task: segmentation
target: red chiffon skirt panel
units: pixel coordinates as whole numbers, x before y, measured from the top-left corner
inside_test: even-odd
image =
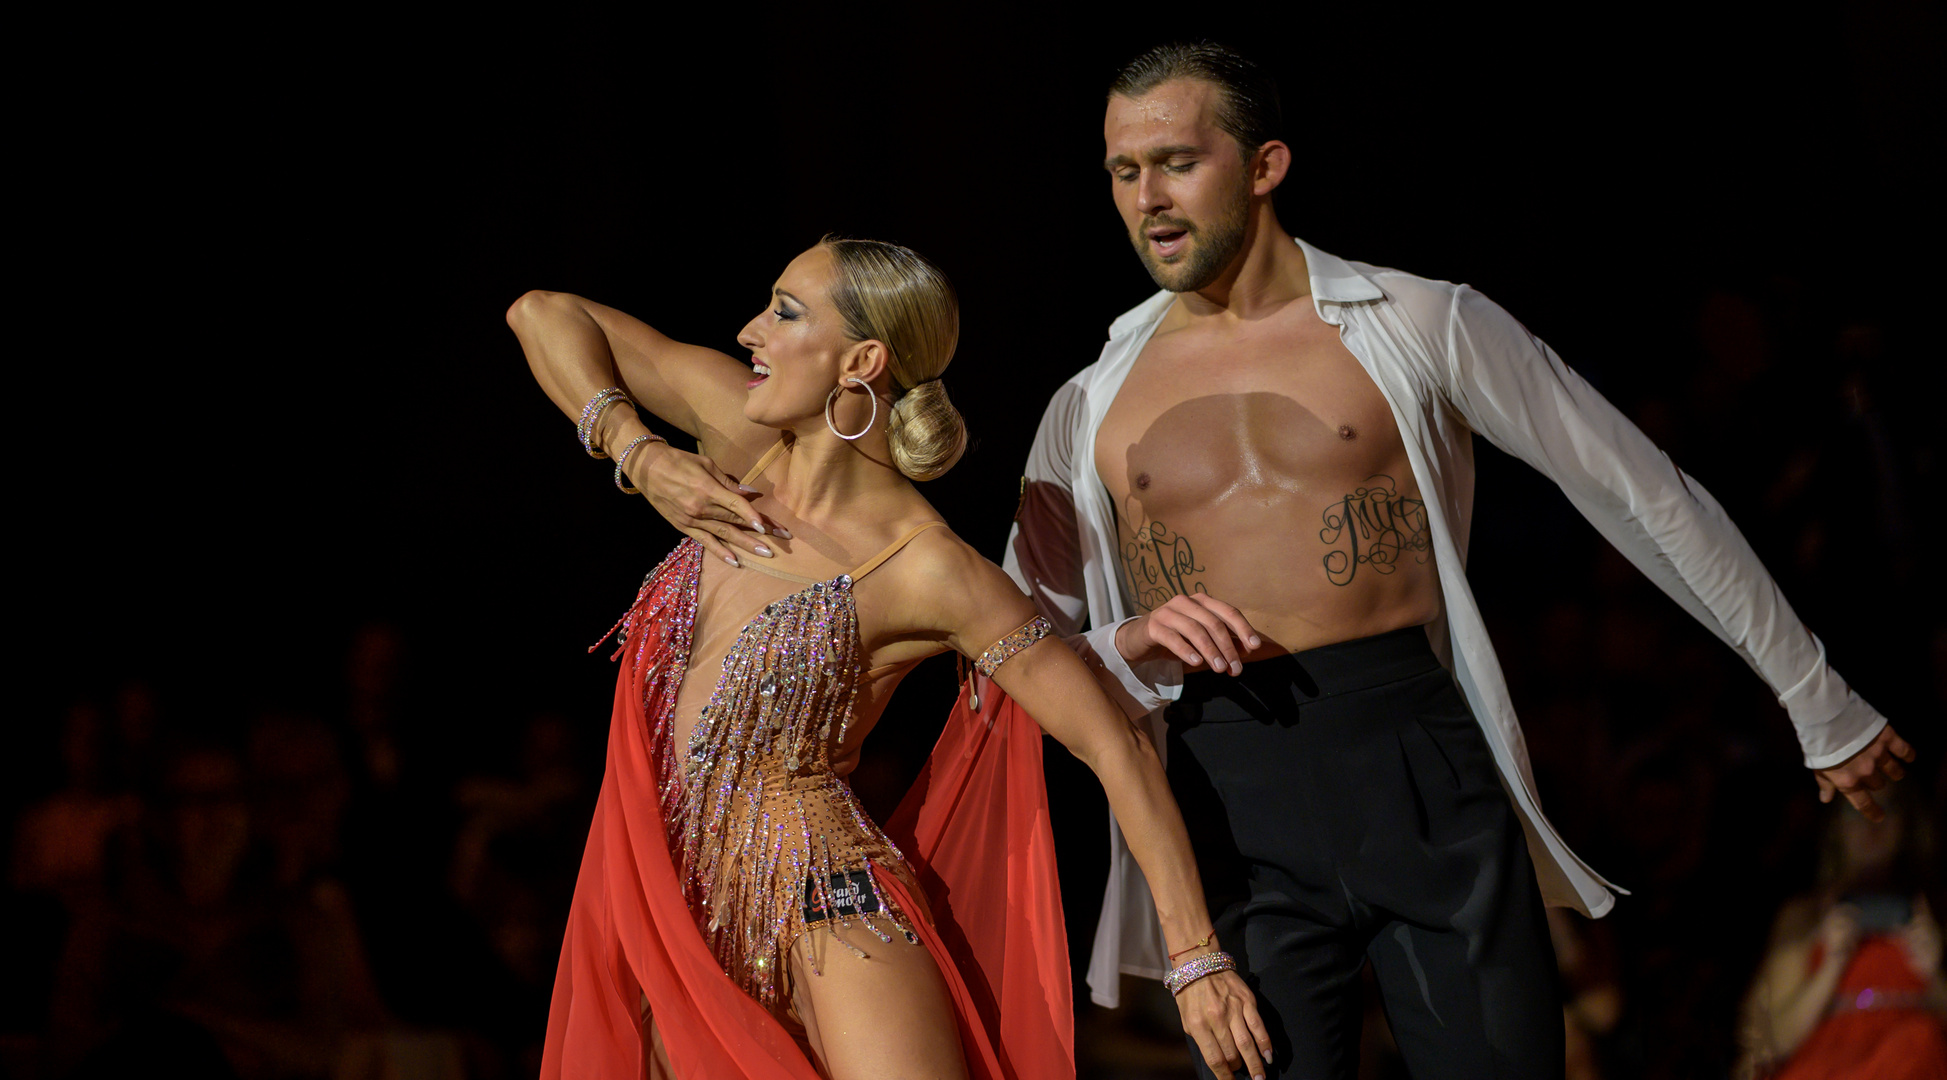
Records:
[[[570,913],[551,1006],[542,1067],[543,1078],[640,1078],[650,1073],[639,1004],[643,998],[675,1077],[815,1080],[818,1074],[790,1033],[721,971],[685,902],[667,841],[653,745],[682,676],[682,665],[667,663],[666,643],[650,639],[625,650],[614,707],[606,769]],[[1074,1076],[1071,982],[1043,777],[1040,727],[999,690],[978,677],[980,709],[975,711],[964,688],[929,762],[888,826],[927,895],[922,906],[890,874],[878,875],[880,885],[907,914],[948,981],[971,1076],[979,1080],[1034,1080]]]

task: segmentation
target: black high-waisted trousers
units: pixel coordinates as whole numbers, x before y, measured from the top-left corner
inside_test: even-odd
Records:
[[[1361,1020],[1359,974],[1370,958],[1390,1025],[1415,1079],[1560,1077],[1563,1070],[1563,1018],[1544,910],[1519,821],[1498,778],[1491,750],[1449,673],[1438,663],[1421,628],[1408,629],[1247,664],[1241,677],[1189,673],[1181,700],[1168,711],[1168,769],[1190,832],[1220,940],[1256,992],[1275,1046],[1271,1077],[1351,1079],[1356,1073]]]

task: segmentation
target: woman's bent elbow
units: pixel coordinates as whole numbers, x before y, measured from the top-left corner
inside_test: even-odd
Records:
[[[542,290],[529,290],[514,301],[507,310],[505,318],[510,328],[518,332],[526,325],[530,325],[536,318],[566,295]]]

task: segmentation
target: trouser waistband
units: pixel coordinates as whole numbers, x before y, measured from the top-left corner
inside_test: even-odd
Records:
[[[1204,671],[1186,672],[1181,700],[1186,704],[1236,696],[1240,689],[1255,697],[1268,697],[1273,690],[1278,698],[1301,703],[1354,692],[1415,677],[1442,668],[1423,627],[1415,626],[1290,654],[1270,657],[1246,663],[1242,674],[1235,676]]]

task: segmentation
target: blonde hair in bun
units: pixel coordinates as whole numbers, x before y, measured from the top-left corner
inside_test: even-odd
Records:
[[[907,248],[893,244],[828,235],[819,242],[831,252],[838,272],[829,296],[844,321],[848,337],[856,341],[877,340],[887,345],[894,400],[888,425],[888,443],[894,465],[904,476],[920,482],[946,473],[962,455],[968,440],[964,420],[951,402],[940,379],[956,350],[959,325],[957,298],[945,275],[926,259]]]

